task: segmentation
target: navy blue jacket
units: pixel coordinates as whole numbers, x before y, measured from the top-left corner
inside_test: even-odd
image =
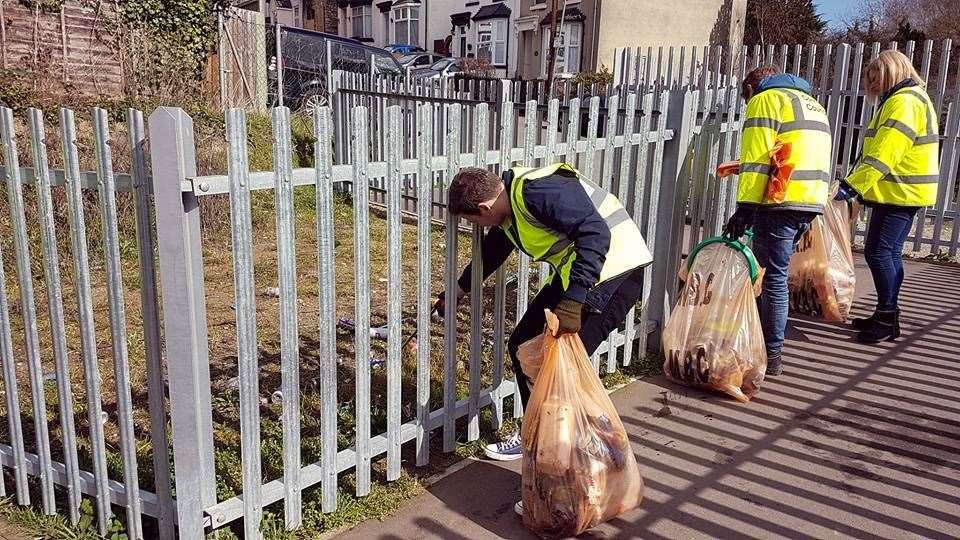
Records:
[[[566,297],[598,310],[605,308],[610,295],[621,283],[623,279],[611,279],[597,287],[600,274],[610,243],[610,230],[579,183],[570,181],[572,174],[561,171],[555,175],[527,183],[523,189],[523,198],[529,212],[543,225],[572,240],[577,255],[571,269],[570,284],[565,293]],[[484,278],[488,277],[500,267],[514,250],[515,246],[500,227],[492,227],[484,237],[482,247]],[[462,290],[469,291],[471,287],[472,265],[467,265],[457,282]],[[506,171],[503,176],[506,192],[510,192],[513,176],[512,171]]]

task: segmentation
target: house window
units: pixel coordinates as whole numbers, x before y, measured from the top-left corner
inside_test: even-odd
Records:
[[[452,36],[453,34],[452,47],[450,53],[462,57],[466,57],[468,37],[467,36],[467,27],[464,25],[456,25],[453,28]]]
[[[507,65],[507,19],[496,19],[494,20],[482,22],[477,25],[477,57],[487,59],[492,65],[499,66]]]
[[[357,38],[372,38],[372,6],[368,5],[362,6],[354,6],[351,10],[352,37]]]
[[[580,65],[582,46],[582,22],[566,22],[561,27],[556,38],[556,74],[580,72]],[[542,32],[543,38],[543,51],[549,50],[550,34],[549,27],[544,27]],[[548,76],[549,62],[549,54],[542,54],[542,68],[544,76]]]
[[[491,61],[492,26],[492,23],[488,22],[483,22],[478,24],[477,29],[477,51],[478,57]]]
[[[394,12],[395,34],[395,42],[398,44],[404,44],[415,45],[419,44],[419,7],[414,6],[397,8]]]

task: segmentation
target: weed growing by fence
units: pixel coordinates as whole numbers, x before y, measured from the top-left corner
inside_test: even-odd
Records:
[[[0,504],[0,513],[12,523],[27,530],[38,538],[57,540],[100,540],[104,538],[108,540],[127,540],[122,523],[117,519],[113,519],[107,529],[107,536],[102,538],[96,529],[94,518],[94,508],[90,499],[85,499],[81,504],[81,517],[78,525],[72,525],[67,518],[61,515],[46,515],[31,506],[22,507],[15,505],[11,499],[1,499]]]

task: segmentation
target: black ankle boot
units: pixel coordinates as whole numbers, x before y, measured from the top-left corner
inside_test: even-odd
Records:
[[[778,376],[782,374],[782,357],[780,354],[774,355],[768,355],[767,362],[765,373],[766,376]]]
[[[901,336],[899,316],[899,310],[885,312],[876,312],[866,327],[858,334],[857,339],[859,342],[868,344],[877,343],[885,340],[892,341]]]
[[[871,326],[877,315],[876,311],[873,314],[866,318],[856,318],[851,320],[851,325],[854,329],[859,330],[864,330]]]

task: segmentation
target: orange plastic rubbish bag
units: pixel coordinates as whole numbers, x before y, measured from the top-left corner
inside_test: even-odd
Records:
[[[538,375],[543,361],[543,345],[544,335],[541,334],[518,347],[517,356],[524,374],[529,378],[531,384],[535,384]]]
[[[680,384],[723,392],[742,402],[747,402],[757,393],[763,380],[767,361],[766,352],[756,300],[762,276],[750,249],[738,241],[717,237],[706,240],[697,247],[679,272],[684,285],[679,299],[663,331],[662,344],[665,355],[663,370],[668,379]]]
[[[715,175],[719,178],[724,178],[728,177],[732,175],[739,175],[740,171],[740,162],[735,160],[722,163],[716,168]]]
[[[814,219],[809,230],[802,238],[790,262],[788,280],[790,308],[793,312],[819,318],[833,322],[847,321],[854,298],[856,279],[851,243],[851,213],[847,202],[831,200],[824,207],[824,214]]]
[[[522,479],[523,523],[542,538],[563,538],[577,535],[638,505],[642,499],[643,483],[638,466],[621,420],[593,368],[579,336],[573,333],[553,338],[557,326],[557,317],[547,311],[548,326],[541,341],[543,360],[525,412],[522,430],[523,450]]]
[[[793,172],[793,166],[787,163],[792,153],[792,147],[791,143],[777,140],[774,147],[770,153],[770,161],[772,169],[767,182],[764,196],[765,200],[778,204],[784,202],[788,185]]]

